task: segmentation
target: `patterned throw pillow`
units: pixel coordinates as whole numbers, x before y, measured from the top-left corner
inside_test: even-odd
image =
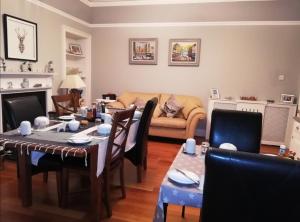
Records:
[[[167,117],[172,118],[180,111],[183,107],[176,99],[174,95],[171,95],[165,103],[163,107],[161,107],[162,111],[166,114]]]

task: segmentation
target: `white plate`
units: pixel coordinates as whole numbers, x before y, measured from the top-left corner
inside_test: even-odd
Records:
[[[72,137],[67,140],[69,143],[76,144],[84,144],[88,143],[92,141],[92,138],[90,137]]]
[[[186,170],[182,170],[187,176],[184,175],[180,172],[174,169],[170,170],[169,170],[167,174],[170,179],[178,183],[185,184],[195,184],[195,182],[193,181],[199,181],[200,183],[200,178],[194,173],[190,171]],[[192,178],[193,180],[189,179],[188,177]]]
[[[64,116],[59,116],[58,118],[62,120],[71,120],[75,118],[74,115],[66,115]]]

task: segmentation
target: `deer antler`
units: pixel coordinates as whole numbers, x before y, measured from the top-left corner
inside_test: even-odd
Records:
[[[26,30],[24,28],[23,31],[23,35],[20,34],[20,28],[19,27],[15,29],[15,31],[17,35],[19,40],[23,39],[24,41],[24,39],[27,34]]]

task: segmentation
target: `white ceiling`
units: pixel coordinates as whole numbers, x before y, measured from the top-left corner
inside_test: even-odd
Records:
[[[190,4],[203,3],[232,2],[250,2],[271,1],[277,1],[275,0],[79,0],[82,2],[87,5],[91,7],[95,7],[116,6],[124,6],[145,5],[153,5],[172,4]]]

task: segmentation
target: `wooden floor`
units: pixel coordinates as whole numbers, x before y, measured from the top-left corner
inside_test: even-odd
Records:
[[[37,175],[33,177],[33,205],[29,208],[23,208],[17,194],[16,167],[14,162],[5,161],[5,171],[0,171],[0,222],[71,222],[88,221],[89,195],[88,191],[84,191],[74,194],[70,198],[69,209],[61,209],[57,207],[57,196],[55,175],[50,173],[48,184],[42,183],[42,175]],[[149,141],[148,169],[141,184],[136,184],[136,173],[135,169],[130,163],[126,161],[125,175],[126,175],[127,199],[118,199],[121,195],[120,190],[116,189],[113,190],[113,216],[109,219],[105,219],[102,221],[121,222],[135,222],[152,221],[157,200],[160,184],[162,180],[178,151],[180,144],[172,142]],[[180,218],[181,208],[177,206],[170,205],[168,209],[168,221],[176,222],[183,221],[190,221],[188,222],[198,221],[200,212],[198,209],[188,207],[186,210],[186,219]],[[78,176],[74,175],[71,178],[71,190],[78,190],[81,183]],[[269,146],[262,146],[262,152],[277,153],[277,148]]]

